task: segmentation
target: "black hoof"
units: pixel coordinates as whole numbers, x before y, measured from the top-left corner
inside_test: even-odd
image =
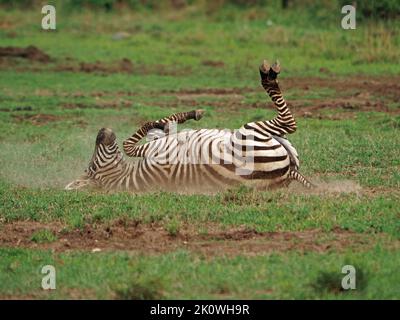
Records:
[[[200,120],[203,116],[205,112],[204,110],[200,109],[196,110],[195,111],[195,119],[196,121]]]

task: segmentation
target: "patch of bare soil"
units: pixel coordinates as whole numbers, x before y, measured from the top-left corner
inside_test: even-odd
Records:
[[[351,97],[367,100],[371,97],[376,97],[389,98],[395,102],[400,101],[400,77],[396,76],[382,76],[380,77],[359,75],[350,77],[329,77],[325,78],[311,77],[304,78],[294,77],[286,78],[280,81],[280,86],[284,92],[288,89],[298,89],[307,92],[312,92],[316,89],[327,88],[334,90],[342,97],[349,92]],[[180,95],[194,95],[203,94],[222,95],[243,94],[262,91],[258,87],[241,87],[239,88],[205,88],[193,89],[171,90],[166,90],[161,93],[170,93]]]
[[[223,61],[207,60],[203,60],[202,63],[202,65],[212,67],[214,68],[223,67],[225,66],[225,63]]]
[[[153,74],[175,76],[187,75],[193,70],[189,67],[176,67],[159,64],[151,65],[145,65],[133,62],[129,59],[125,58],[115,61],[107,62],[103,61],[83,62],[70,57],[63,59],[52,59],[46,53],[34,46],[29,46],[25,48],[15,47],[0,47],[0,67],[4,69],[12,69],[20,72],[29,71],[33,72],[54,71],[59,72],[59,71],[79,73],[80,72],[104,75],[116,73],[141,74]],[[23,58],[33,62],[38,62],[42,63],[55,62],[55,64],[45,69],[37,64],[21,64],[15,59],[9,58]]]
[[[45,249],[52,249],[57,251],[80,250],[93,252],[122,250],[146,254],[158,254],[183,249],[207,256],[228,255],[226,256],[245,255],[249,256],[264,254],[270,252],[282,252],[291,250],[304,251],[324,252],[330,250],[340,251],[354,247],[358,250],[370,248],[381,235],[370,237],[337,228],[329,232],[324,232],[318,229],[293,232],[258,232],[252,229],[241,227],[224,228],[214,224],[208,224],[202,227],[204,231],[200,233],[193,225],[183,225],[175,236],[168,233],[162,225],[156,224],[142,224],[138,222],[121,220],[108,224],[87,225],[82,229],[68,230],[60,223],[43,223],[28,221],[22,221],[7,223],[0,226],[0,246]],[[36,243],[31,241],[32,234],[44,228],[52,232],[58,237],[56,241],[49,243]],[[398,246],[398,242],[391,241],[391,245]]]
[[[29,115],[26,114],[22,115],[12,115],[14,121],[19,122],[28,122],[34,125],[43,125],[48,123],[51,122],[59,121],[63,119],[63,117],[54,115],[46,114],[39,114]]]
[[[62,104],[62,108],[67,109],[86,109],[90,108],[99,109],[115,109],[128,108],[132,106],[132,102],[123,100],[121,101],[107,101],[99,102],[95,104],[74,103],[66,103]]]
[[[0,300],[35,300],[40,299],[44,300],[53,297],[55,293],[54,290],[35,290],[31,293],[17,294],[0,294]],[[57,288],[57,294],[69,297],[67,298],[73,300],[77,300],[86,299],[84,300],[92,299],[96,299],[96,294],[95,290],[87,288]]]
[[[89,63],[85,62],[62,64],[55,67],[55,71],[67,71],[74,72],[97,73],[106,73],[104,74],[113,73],[133,73],[133,66],[132,62],[128,59],[124,58],[124,59],[109,63],[105,63],[100,61],[96,61],[93,63]]]
[[[400,114],[400,109],[390,109],[386,103],[382,101],[362,101],[351,98],[347,99],[307,100],[295,100],[287,103],[295,117],[314,118],[318,119],[339,120],[355,117],[355,112],[360,112],[370,111],[383,112],[395,115]],[[261,109],[266,108],[273,109],[272,105],[268,106],[269,102],[262,101],[258,102],[243,102],[241,96],[232,94],[231,96],[226,95],[224,99],[209,102],[217,111],[220,110],[224,112],[227,110],[237,111],[249,109]],[[147,102],[143,104],[148,105],[155,105],[168,108],[189,107],[196,107],[200,105],[204,105],[204,102],[200,102],[196,99],[203,97],[211,97],[211,94],[202,94],[196,95],[177,95],[177,100],[173,101]],[[322,111],[335,110],[335,114],[327,114]]]
[[[110,62],[96,61],[92,63],[86,62],[78,62],[71,59],[68,60],[55,66],[54,71],[81,72],[87,73],[108,74],[118,73],[139,74],[154,74],[175,76],[184,75],[190,73],[191,69],[189,68],[185,68],[173,69],[167,66],[159,64],[155,65],[148,66],[132,62],[129,58],[123,58],[123,59],[115,61]]]
[[[400,102],[400,77],[374,77],[358,76],[360,77],[334,78],[286,78],[281,86],[285,94],[286,88],[298,90],[307,93],[317,92],[321,88],[328,88],[336,91],[338,95],[335,99],[330,98],[322,99],[288,98],[288,104],[296,117],[337,120],[354,117],[357,111],[378,111],[395,115],[400,114],[400,108],[393,108],[393,103]],[[113,97],[136,96],[140,95],[154,97],[170,95],[176,99],[166,101],[142,102],[147,105],[174,108],[197,107],[205,104],[204,98],[212,98],[208,103],[213,106],[217,112],[229,110],[237,112],[252,108],[259,109],[264,108],[273,109],[272,102],[267,98],[252,102],[245,101],[245,94],[262,93],[261,88],[240,87],[242,88],[205,88],[174,90],[164,90],[160,92],[151,92],[143,94],[132,91],[122,91],[114,92],[108,91],[78,92],[59,94],[64,97]],[[81,108],[94,107],[81,104],[66,104],[64,108]],[[96,67],[91,66],[88,70],[109,72],[101,65]],[[94,108],[109,108],[117,107],[115,103],[107,105],[97,104]],[[36,94],[47,96],[53,93],[46,91],[40,91]]]
[[[312,106],[304,106],[304,104],[310,103],[306,101],[297,101],[288,104],[295,116],[307,118],[327,119],[334,120],[340,120],[344,118],[349,118],[354,116],[354,113],[348,111],[368,111],[385,112],[391,114],[400,114],[400,109],[395,110],[391,110],[384,101],[375,101],[365,98],[351,96],[347,99],[343,98],[319,100],[311,100]],[[340,111],[333,114],[324,114],[320,112],[323,110],[331,110]]]
[[[245,88],[241,87],[243,88],[198,88],[192,89],[170,90],[163,90],[162,93],[169,94],[175,94],[178,96],[199,96],[197,95],[204,96],[227,96],[234,95],[243,94],[247,92],[256,92],[255,88]]]
[[[27,59],[31,61],[36,61],[44,63],[46,63],[50,61],[50,57],[46,53],[34,46],[29,46],[25,48],[15,47],[0,47],[0,58],[22,58]]]
[[[284,91],[287,88],[295,88],[307,91],[312,92],[314,88],[327,88],[332,89],[339,93],[342,97],[344,92],[354,91],[353,92],[355,96],[371,95],[384,98],[389,98],[395,102],[400,101],[400,77],[396,76],[382,76],[378,77],[372,76],[360,76],[353,77],[336,77],[318,78],[314,77],[306,78],[298,78],[296,77],[283,79],[281,86]]]
[[[389,108],[389,104],[395,103],[400,101],[400,77],[382,77],[378,78],[362,77],[350,78],[289,78],[284,80],[282,87],[285,93],[285,88],[298,89],[304,92],[317,92],[321,88],[327,88],[335,90],[338,94],[338,98],[320,99],[288,99],[288,103],[295,116],[322,119],[338,120],[355,117],[355,112],[364,111],[374,111],[383,112],[396,115],[400,113],[400,109]],[[173,108],[187,106],[194,107],[205,103],[199,99],[206,98],[211,98],[215,100],[207,102],[217,110],[226,111],[226,109],[237,111],[253,108],[259,109],[264,108],[273,109],[272,103],[268,99],[252,102],[245,101],[245,94],[260,92],[258,88],[202,88],[200,89],[166,90],[160,94],[167,94],[176,96],[175,100],[146,103],[152,105],[156,104],[163,107],[169,107]],[[326,111],[332,111],[336,111],[332,114],[324,112]]]
[[[30,106],[19,106],[21,107],[17,107],[10,109],[12,108],[0,108],[0,112],[6,112],[23,111],[33,111],[33,108]]]

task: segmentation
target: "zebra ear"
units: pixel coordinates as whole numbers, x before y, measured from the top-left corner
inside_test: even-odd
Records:
[[[90,178],[88,177],[82,177],[73,181],[66,185],[64,189],[67,190],[74,190],[83,189],[87,187],[92,185],[92,182]]]

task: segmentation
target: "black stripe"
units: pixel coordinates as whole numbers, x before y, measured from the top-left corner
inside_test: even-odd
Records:
[[[287,155],[283,155],[285,156],[266,157],[268,156],[256,156],[252,159],[254,159],[254,163],[268,163],[282,161],[286,159],[287,159]]]
[[[266,133],[262,131],[257,128],[255,128],[247,124],[243,127],[248,130],[252,130],[256,132],[261,135],[266,136],[268,135]],[[256,122],[255,125],[257,125]]]
[[[228,185],[232,185],[230,184],[235,183],[235,180],[229,179],[229,178],[222,175],[218,172],[213,169],[212,166],[213,165],[205,165],[203,166],[216,180],[220,180],[223,184]],[[219,164],[218,166],[220,166]],[[230,166],[229,164],[228,166]]]
[[[231,144],[234,149],[244,152],[245,151],[262,151],[275,150],[281,147],[281,145],[279,144],[274,145],[270,146],[252,146],[240,145],[232,141]]]
[[[271,171],[253,171],[251,174],[247,175],[242,175],[243,178],[248,179],[273,179],[284,176],[286,174],[287,174],[290,168],[289,166],[285,166],[285,167]]]
[[[240,131],[236,131],[235,134],[235,138],[238,140],[245,141],[252,140],[258,142],[267,142],[271,140],[270,134],[268,133],[263,133],[262,135],[266,137],[264,138],[260,138],[254,135],[250,134],[245,135],[240,133],[238,132]],[[239,135],[241,136],[238,136]]]

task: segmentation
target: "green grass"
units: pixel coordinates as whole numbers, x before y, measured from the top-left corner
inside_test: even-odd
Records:
[[[29,220],[45,222],[56,220],[73,227],[82,227],[86,224],[111,221],[121,218],[149,223],[160,222],[164,224],[169,232],[174,235],[179,232],[179,222],[198,224],[209,222],[214,222],[229,226],[237,226],[244,225],[252,227],[259,231],[291,231],[321,228],[328,231],[338,227],[356,232],[375,233],[385,232],[396,238],[400,237],[399,213],[396,209],[400,197],[398,193],[372,196],[359,196],[355,194],[319,195],[288,195],[286,191],[260,192],[233,189],[229,192],[215,196],[197,195],[186,196],[163,193],[134,196],[124,193],[111,195],[80,192],[68,192],[56,190],[39,190],[1,186],[1,198],[3,205],[0,210],[1,217],[8,222],[19,220]]]
[[[34,44],[61,63],[68,56],[80,61],[112,61],[127,58],[140,65],[150,67],[153,74],[158,72],[157,65],[162,65],[176,71],[184,71],[189,67],[192,72],[185,72],[185,76],[195,75],[203,84],[214,79],[226,84],[226,74],[242,82],[255,77],[252,66],[256,65],[264,58],[274,59],[279,58],[285,67],[285,75],[324,75],[319,72],[322,67],[335,74],[363,73],[368,74],[398,74],[400,70],[397,61],[400,39],[398,21],[372,23],[367,21],[359,21],[356,31],[345,31],[340,28],[340,8],[334,8],[324,12],[323,21],[305,10],[299,14],[296,10],[281,11],[274,6],[251,10],[247,12],[230,7],[215,14],[208,14],[198,8],[180,11],[174,15],[169,12],[148,13],[140,11],[125,11],[118,14],[118,20],[108,13],[83,11],[70,13],[60,6],[57,12],[57,30],[53,32],[45,32],[41,30],[37,11],[4,11],[0,13],[0,19],[10,26],[2,30],[1,44],[20,46]],[[204,61],[223,61],[224,68],[215,68],[204,66]],[[128,37],[121,40],[113,40],[113,34],[121,31],[129,33]]]
[[[326,254],[310,253],[299,254],[295,252],[248,257],[239,256],[231,258],[224,257],[204,258],[181,251],[159,256],[137,256],[124,253],[71,253],[59,254],[46,251],[38,251],[14,249],[1,249],[0,274],[2,294],[11,296],[22,295],[53,299],[59,298],[78,297],[77,289],[87,298],[166,298],[195,299],[226,298],[267,299],[274,298],[307,299],[322,298],[336,299],[385,298],[390,299],[399,298],[399,287],[395,285],[400,280],[397,270],[400,259],[399,252],[388,251],[378,246],[365,253],[350,252],[339,254],[332,252]],[[342,276],[342,265],[353,264],[360,275],[359,290],[339,291]],[[57,272],[57,289],[51,292],[45,292],[40,289],[42,275],[40,271],[43,266],[48,264],[54,265]]]
[[[53,242],[57,240],[57,238],[54,234],[54,233],[49,230],[44,229],[42,230],[36,231],[31,237],[31,241],[37,243]]]
[[[78,252],[57,253],[40,249],[0,248],[0,297],[149,299],[156,298],[298,298],[312,299],[400,298],[398,268],[400,257],[395,245],[400,237],[400,173],[399,99],[396,91],[400,66],[397,62],[400,51],[399,22],[360,22],[355,31],[343,31],[339,26],[340,12],[327,10],[324,16],[311,17],[311,12],[275,11],[274,7],[241,10],[232,7],[210,14],[188,8],[182,11],[150,13],[146,11],[122,12],[117,15],[101,12],[72,12],[60,7],[56,32],[44,32],[39,29],[38,11],[0,11],[0,46],[25,46],[33,44],[50,55],[54,60],[46,65],[19,60],[0,64],[0,230],[3,225],[20,221],[58,222],[69,229],[82,229],[88,224],[105,224],[118,220],[160,224],[171,238],[178,238],[183,226],[192,225],[200,235],[206,235],[209,222],[224,228],[243,226],[259,231],[282,232],[310,231],[316,229],[329,233],[338,228],[360,234],[375,245],[370,248],[343,252],[287,251],[247,255],[206,257],[183,249],[155,255],[119,251],[98,253]],[[246,188],[238,188],[216,195],[179,195],[167,193],[140,195],[87,192],[65,192],[63,187],[82,173],[89,161],[98,129],[105,126],[114,128],[119,144],[143,122],[160,118],[174,112],[202,108],[208,112],[200,122],[188,122],[184,127],[199,128],[237,128],[249,121],[272,118],[274,114],[259,83],[258,65],[263,58],[279,58],[283,66],[281,81],[287,101],[297,103],[296,113],[333,99],[352,99],[365,82],[377,83],[388,81],[387,89],[369,93],[368,103],[381,102],[389,111],[329,108],[313,111],[312,117],[297,117],[298,131],[289,138],[299,152],[302,172],[313,179],[344,188],[342,193],[307,194],[295,188],[273,191],[257,191]],[[98,61],[110,63],[126,57],[141,68],[131,74],[111,73],[55,72],[55,68],[67,62],[69,56],[73,64]],[[354,264],[360,272],[360,289],[350,292],[340,291],[341,269],[344,264]],[[57,271],[57,291],[45,292],[40,289],[42,265],[53,264]],[[44,229],[32,234],[29,240],[40,247],[59,241],[54,233]],[[236,95],[188,94],[187,90],[209,88],[235,89]],[[344,179],[361,187],[361,192],[346,192]],[[121,31],[131,33],[128,38],[117,41],[112,39],[113,34]],[[304,86],[311,79],[326,79],[328,84]],[[218,67],[206,66],[209,60],[220,63]],[[360,80],[346,87],[348,78]],[[33,120],[39,115],[44,119],[42,123]],[[383,235],[387,242],[374,241]]]

